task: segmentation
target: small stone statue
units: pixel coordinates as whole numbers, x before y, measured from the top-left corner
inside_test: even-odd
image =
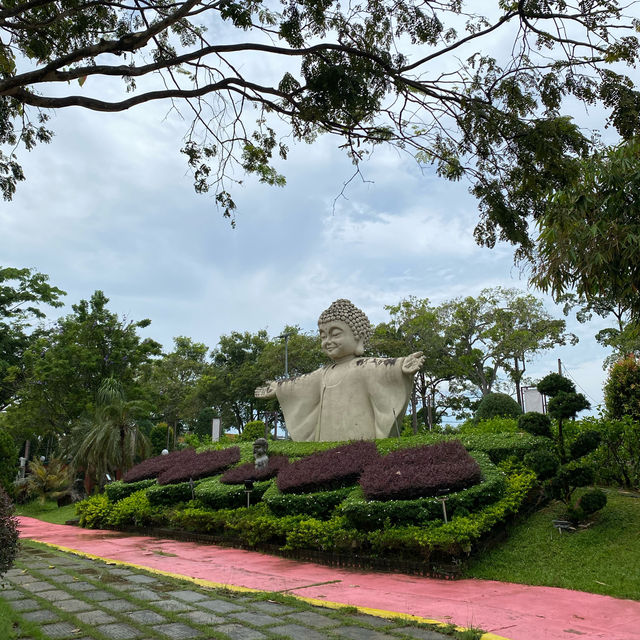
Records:
[[[399,435],[413,385],[413,377],[425,361],[421,351],[402,358],[366,358],[362,357],[372,331],[367,315],[346,299],[339,299],[321,314],[318,323],[322,349],[334,363],[312,373],[294,378],[269,382],[255,391],[256,398],[278,398],[284,415],[286,427],[294,441],[329,441],[384,438],[394,435]]]
[[[255,463],[255,469],[257,470],[265,468],[268,464],[269,459],[268,454],[268,441],[264,438],[259,438],[254,441],[253,446],[253,451]]]

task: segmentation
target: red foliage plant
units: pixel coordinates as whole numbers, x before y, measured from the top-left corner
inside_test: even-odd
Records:
[[[224,449],[211,451],[195,454],[164,470],[158,477],[158,484],[162,485],[182,482],[192,479],[194,480],[214,475],[220,472],[230,466],[237,463],[240,459],[240,450],[237,446]]]
[[[159,455],[145,460],[131,468],[123,477],[123,482],[135,482],[147,479],[156,478],[167,469],[175,466],[179,467],[185,465],[187,460],[196,456],[195,449],[190,448],[175,451],[165,455]]]
[[[478,483],[481,479],[481,471],[477,463],[469,454],[459,440],[452,440],[431,445],[397,450],[367,465],[360,479],[362,490],[367,498],[376,500],[409,499],[433,496],[450,491],[457,491]]]
[[[254,463],[247,463],[231,468],[224,472],[220,479],[223,484],[240,484],[249,481],[253,482],[266,480],[276,476],[281,469],[289,463],[287,456],[281,455],[270,456],[267,466],[261,469],[256,469]]]
[[[365,467],[380,458],[375,443],[370,441],[358,441],[325,451],[318,452],[288,465],[280,470],[277,480],[278,487],[282,493],[292,492],[306,493],[340,488],[356,482]]]

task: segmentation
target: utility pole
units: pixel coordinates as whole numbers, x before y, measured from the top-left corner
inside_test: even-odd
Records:
[[[562,375],[562,365],[561,360],[562,359],[558,358],[558,374],[561,375]]]
[[[284,374],[285,378],[289,378],[288,367],[288,343],[289,337],[293,334],[289,332],[286,332],[278,336],[279,339],[285,339],[285,370]]]

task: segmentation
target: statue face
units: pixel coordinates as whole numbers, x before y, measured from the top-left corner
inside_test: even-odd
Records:
[[[360,355],[363,353],[363,342],[362,338],[356,338],[348,325],[344,321],[337,320],[326,323],[319,324],[319,333],[321,340],[321,347],[324,353],[335,362],[349,356]]]

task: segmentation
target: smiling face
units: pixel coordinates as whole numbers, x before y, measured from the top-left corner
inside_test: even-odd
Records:
[[[326,323],[319,323],[319,333],[321,340],[321,347],[324,353],[335,362],[358,355],[362,355],[364,350],[362,338],[356,338],[353,332],[346,322],[339,320],[333,320]]]

